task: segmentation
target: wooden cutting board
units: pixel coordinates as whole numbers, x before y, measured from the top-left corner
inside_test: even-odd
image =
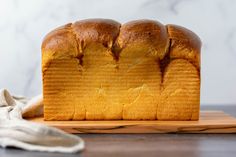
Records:
[[[30,119],[29,120],[34,122],[41,123],[61,129],[69,133],[236,133],[236,118],[233,117],[221,111],[201,111],[199,121],[157,121],[159,120],[153,121],[129,121],[125,120],[109,121],[44,121],[42,117]]]

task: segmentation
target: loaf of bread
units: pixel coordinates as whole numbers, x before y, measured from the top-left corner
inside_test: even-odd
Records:
[[[118,120],[122,119],[127,120],[198,120],[199,116],[200,96],[200,55],[201,43],[199,37],[191,31],[185,28],[174,25],[164,25],[156,21],[150,20],[138,20],[129,22],[122,25],[116,21],[105,19],[88,19],[65,25],[54,30],[47,35],[44,40],[42,46],[42,68],[43,88],[44,120]]]

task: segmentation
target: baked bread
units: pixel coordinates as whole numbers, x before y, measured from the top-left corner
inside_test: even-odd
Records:
[[[44,115],[44,120],[117,120],[121,119],[132,120],[198,120],[199,116],[200,96],[200,55],[201,43],[199,37],[188,29],[174,25],[163,25],[157,21],[149,20],[140,20],[132,21],[122,25],[116,21],[104,19],[90,19],[68,24],[58,28],[48,34],[45,38],[42,45],[42,67],[43,89]]]

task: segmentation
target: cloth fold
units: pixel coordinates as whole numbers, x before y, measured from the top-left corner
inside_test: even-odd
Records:
[[[84,149],[84,141],[78,136],[66,133],[58,129],[41,124],[31,122],[24,119],[23,118],[35,117],[43,115],[43,101],[42,95],[40,95],[31,99],[28,99],[24,97],[11,96],[9,92],[5,89],[0,89],[0,147],[6,147],[10,146],[32,151],[60,152],[63,153],[75,153],[80,151]]]

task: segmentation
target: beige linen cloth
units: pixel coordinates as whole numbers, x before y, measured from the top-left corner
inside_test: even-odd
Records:
[[[64,153],[75,153],[80,151],[84,149],[84,141],[79,137],[75,135],[68,134],[58,129],[41,124],[31,122],[22,118],[28,117],[32,117],[41,116],[43,113],[42,95],[40,95],[31,99],[27,99],[22,97],[11,96],[9,92],[5,89],[0,89],[0,147],[15,147],[31,151],[59,152]]]

